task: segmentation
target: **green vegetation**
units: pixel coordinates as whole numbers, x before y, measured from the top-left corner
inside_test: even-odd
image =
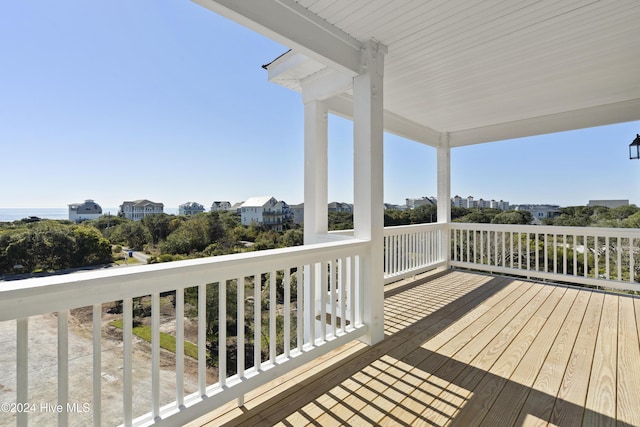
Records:
[[[113,261],[110,242],[104,238],[98,229],[89,224],[74,224],[67,221],[39,220],[17,221],[11,223],[0,223],[0,274],[25,273],[40,271],[50,271],[109,263]]]
[[[0,223],[0,274],[43,272],[102,264],[121,261],[119,249],[123,247],[146,252],[151,255],[149,263],[161,262],[301,245],[303,241],[303,231],[301,226],[289,224],[284,232],[276,232],[256,225],[246,226],[241,225],[239,216],[233,212],[209,212],[188,217],[163,214],[150,215],[139,221],[132,221],[124,218],[106,215],[96,220],[75,224],[68,221],[41,220],[37,218],[29,218],[9,223]],[[640,208],[632,205],[615,208],[578,206],[562,208],[559,217],[542,221],[548,225],[640,228]],[[459,222],[505,224],[528,224],[532,222],[531,213],[524,211],[502,211],[495,209],[469,209],[452,207],[451,213],[452,221]],[[394,226],[435,222],[437,218],[437,207],[433,206],[422,206],[409,210],[384,210],[384,226]],[[341,212],[329,212],[328,222],[330,230],[353,229],[353,214]],[[110,248],[115,247],[113,255]]]
[[[176,350],[176,340],[174,336],[166,333],[160,332],[160,347],[170,351],[175,354]],[[148,342],[152,342],[152,336],[151,327],[144,325],[137,325],[132,328],[133,334],[143,339]],[[198,346],[188,341],[184,341],[184,354],[198,360]],[[122,329],[123,325],[123,319],[111,321],[109,325]]]
[[[640,228],[640,208],[634,205],[613,208],[597,206],[578,206],[562,208],[560,215],[552,219],[543,220],[543,223],[548,225],[567,226],[601,227],[620,228]]]

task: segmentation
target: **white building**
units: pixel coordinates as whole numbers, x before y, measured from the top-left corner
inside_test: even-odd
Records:
[[[227,211],[231,210],[232,206],[230,202],[228,201],[214,201],[211,206],[210,210],[211,212],[218,211]]]
[[[461,208],[465,208],[466,206],[466,199],[464,199],[458,195],[456,195],[451,199],[452,201],[452,206]]]
[[[102,214],[102,210],[101,206],[94,202],[94,200],[88,199],[82,203],[68,204],[69,212],[69,220],[78,223],[85,220],[93,220],[99,218]]]
[[[295,205],[291,205],[289,208],[293,224],[302,224],[304,221],[304,203],[302,203]]]
[[[349,213],[353,212],[353,207],[351,204],[342,202],[332,202],[328,204],[328,212],[349,212]]]
[[[246,226],[253,224],[262,225],[266,226],[276,231],[282,231],[289,207],[286,203],[277,200],[273,197],[266,196],[264,197],[253,197],[244,202],[240,207],[241,215],[241,223]]]
[[[594,206],[601,206],[611,208],[615,208],[623,206],[628,206],[629,204],[629,200],[589,200],[587,206],[593,207]]]
[[[517,205],[513,207],[514,210],[523,211],[529,211],[533,218],[533,224],[539,224],[545,219],[550,219],[555,217],[560,214],[560,205],[531,204]]]
[[[420,206],[427,205],[437,206],[437,199],[434,197],[425,197],[427,196],[420,198],[417,199],[413,198],[406,198],[406,205],[408,209],[412,209],[416,208]]]
[[[148,215],[163,213],[164,204],[154,202],[144,199],[140,200],[130,201],[126,201],[120,206],[119,215],[132,220],[139,220]]]
[[[510,206],[509,202],[505,201],[502,200],[498,201],[492,199],[490,202],[490,208],[502,210],[509,210]]]
[[[504,200],[497,201],[493,199],[489,201],[482,199],[474,200],[473,196],[468,196],[467,198],[463,198],[457,195],[451,199],[452,206],[456,207],[467,208],[490,208],[504,210],[510,210],[510,205],[508,201],[502,201]]]
[[[178,214],[181,215],[193,215],[204,212],[205,210],[204,206],[198,203],[194,202],[188,202],[183,204],[179,205],[178,210]]]

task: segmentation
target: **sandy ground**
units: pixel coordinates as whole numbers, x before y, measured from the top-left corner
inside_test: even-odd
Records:
[[[57,425],[58,415],[55,409],[57,402],[57,318],[54,313],[29,318],[29,358],[28,362],[29,388],[29,426],[46,426]],[[91,307],[71,311],[69,318],[69,357],[70,361],[69,402],[77,404],[76,411],[69,413],[70,426],[92,425],[93,410],[92,377]],[[109,314],[106,304],[103,309],[101,385],[102,393],[102,425],[120,425],[122,421],[122,349],[121,332],[108,324],[120,315]],[[16,321],[0,322],[0,426],[15,425],[16,384]],[[134,417],[142,415],[151,411],[151,351],[148,343],[134,336],[133,359]],[[175,401],[175,358],[173,353],[162,350],[160,379],[161,387],[161,405]],[[185,395],[197,391],[197,362],[185,356]],[[174,333],[175,317],[162,315],[162,332]],[[197,326],[186,319],[185,338],[196,343]],[[216,381],[217,371],[211,369],[208,373],[208,385]]]

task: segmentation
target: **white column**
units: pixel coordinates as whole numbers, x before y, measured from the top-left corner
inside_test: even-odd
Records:
[[[304,244],[311,244],[317,242],[317,235],[328,234],[328,130],[327,107],[323,102],[315,100],[304,103]]]
[[[354,145],[354,230],[356,239],[371,240],[370,251],[363,264],[364,296],[364,321],[369,327],[369,331],[364,341],[371,345],[384,339],[384,328],[383,231],[384,227],[383,202],[383,91],[384,48],[374,41],[370,41],[363,52],[363,72],[354,78],[353,97]]]
[[[440,140],[440,145],[437,149],[437,189],[438,193],[437,198],[437,221],[440,223],[449,223],[451,220],[451,192],[450,188],[451,184],[450,161],[450,151],[448,133],[442,133]]]
[[[441,133],[440,145],[437,149],[437,187],[438,191],[437,202],[437,219],[438,223],[447,224],[451,223],[451,191],[450,150],[448,133]],[[441,245],[442,255],[445,261],[445,266],[449,268],[450,250],[450,233],[447,225],[445,230],[442,235]]]
[[[317,242],[320,235],[326,235],[328,231],[328,113],[326,105],[322,102],[315,99],[304,103],[304,244],[312,244]],[[304,320],[305,342],[313,342],[318,334],[311,332],[316,315],[320,308],[319,269],[320,265],[305,266],[304,283],[304,289],[305,313]]]

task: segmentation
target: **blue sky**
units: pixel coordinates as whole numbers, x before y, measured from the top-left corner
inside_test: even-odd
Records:
[[[241,201],[253,196],[272,195],[291,204],[303,202],[303,108],[300,95],[268,82],[262,66],[288,49],[186,0],[0,1],[0,190],[0,207],[62,207],[91,197],[104,207],[117,207],[122,201],[145,198],[173,207],[191,200],[210,206],[213,200]],[[562,205],[585,205],[589,199],[630,199],[631,203],[640,204],[640,162],[628,160],[628,145],[640,130],[640,121],[612,126],[452,149],[452,194],[520,203],[550,203]],[[404,204],[404,198],[436,195],[435,149],[390,135],[385,136],[385,201]],[[350,202],[353,198],[352,125],[347,121],[330,115],[329,199]]]

